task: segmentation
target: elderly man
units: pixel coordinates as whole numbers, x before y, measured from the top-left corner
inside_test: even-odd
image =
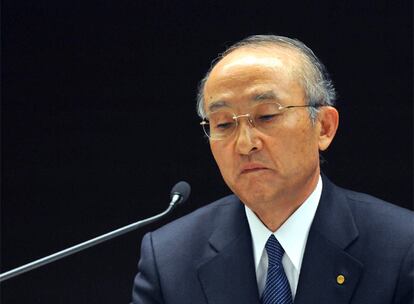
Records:
[[[414,217],[412,212],[397,207],[365,194],[353,192],[336,186],[320,173],[319,152],[328,148],[334,137],[338,126],[338,112],[333,106],[335,92],[331,82],[321,63],[309,48],[299,41],[279,36],[252,36],[234,45],[221,55],[201,82],[198,100],[198,111],[213,154],[224,180],[234,193],[144,236],[138,274],[135,279],[133,291],[133,303],[219,304],[288,303],[349,303],[358,304],[413,303],[414,253]]]

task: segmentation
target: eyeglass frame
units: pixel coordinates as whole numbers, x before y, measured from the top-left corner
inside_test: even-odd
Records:
[[[270,103],[278,105],[278,109],[282,111],[284,111],[276,115],[278,115],[283,114],[285,110],[287,110],[293,108],[314,108],[316,109],[324,106],[326,106],[321,104],[309,105],[310,104],[304,105],[293,105],[283,106],[276,102],[268,102]],[[237,115],[234,112],[233,115],[232,119],[235,120],[236,124],[235,130],[237,130],[238,124],[238,119],[241,118],[247,118],[247,120],[252,128],[255,128],[254,118],[251,117],[253,116],[249,113]],[[232,133],[225,137],[221,138],[212,138],[206,131],[205,126],[210,124],[207,118],[204,118],[200,123],[206,136],[211,140],[224,140],[230,138],[235,132]]]

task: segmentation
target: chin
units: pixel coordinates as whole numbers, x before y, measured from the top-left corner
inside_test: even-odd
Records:
[[[269,202],[274,200],[277,195],[275,194],[276,186],[274,182],[270,184],[262,181],[253,181],[244,184],[240,184],[232,188],[233,191],[248,207]]]

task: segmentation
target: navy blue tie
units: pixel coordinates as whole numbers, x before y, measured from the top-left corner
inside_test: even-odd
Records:
[[[262,304],[292,304],[292,296],[290,288],[282,263],[282,258],[284,254],[284,250],[273,234],[269,238],[265,246],[268,256],[268,268],[267,277],[266,281],[265,288],[262,295]]]

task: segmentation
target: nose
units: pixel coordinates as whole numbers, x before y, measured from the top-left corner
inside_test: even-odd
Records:
[[[239,123],[235,141],[235,146],[236,152],[242,155],[249,155],[262,148],[262,141],[257,133],[257,129],[253,127],[251,123],[246,120],[242,121],[244,122],[239,121]]]

